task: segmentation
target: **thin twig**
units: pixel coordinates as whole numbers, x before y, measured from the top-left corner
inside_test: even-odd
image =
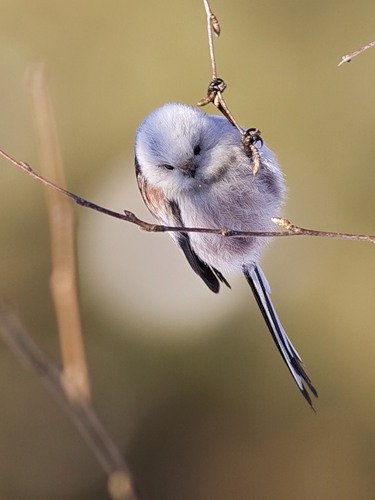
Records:
[[[27,163],[18,161],[14,159],[4,151],[0,150],[0,155],[15,166],[32,177],[32,178],[68,197],[80,206],[88,208],[109,216],[115,218],[137,225],[141,229],[147,232],[185,232],[206,233],[219,235],[223,237],[242,237],[247,236],[266,237],[270,238],[277,237],[298,236],[323,237],[371,242],[375,244],[375,235],[367,235],[326,231],[315,230],[303,228],[295,225],[286,219],[273,217],[272,221],[286,230],[282,231],[245,231],[226,228],[208,228],[173,226],[168,226],[150,223],[140,219],[131,211],[125,210],[121,213],[110,210],[78,196],[71,192],[56,185],[35,172]]]
[[[373,41],[361,47],[353,52],[342,57],[342,58],[338,66],[341,66],[342,64],[351,62],[351,60],[368,49],[375,46],[375,41]]]
[[[208,0],[203,0],[206,13],[207,23],[207,28],[208,40],[212,72],[212,77],[208,88],[207,97],[198,102],[198,106],[202,106],[211,102],[216,106],[219,110],[237,129],[242,136],[245,130],[239,125],[230,111],[222,95],[226,87],[226,85],[222,79],[218,78],[216,60],[213,39],[213,33],[217,36],[219,36],[221,32],[220,24],[216,16],[213,12],[211,8]]]
[[[208,0],[203,0],[205,9],[206,10],[207,24],[208,39],[210,55],[211,62],[212,68],[212,79],[216,79],[217,77],[216,61],[214,52],[213,33],[218,37],[221,32],[221,28],[217,18],[213,13],[210,7]]]
[[[213,103],[217,108],[240,133],[245,152],[252,159],[253,165],[252,171],[255,176],[260,169],[260,154],[256,144],[260,140],[260,131],[257,129],[257,139],[249,142],[249,137],[254,129],[250,129],[246,130],[240,126],[228,107],[224,98],[223,93],[227,86],[225,82],[217,76],[217,69],[213,38],[213,34],[219,37],[221,30],[220,25],[218,20],[211,8],[208,0],[203,0],[206,13],[208,40],[212,72],[212,78],[207,90],[207,95],[196,104],[199,106],[203,106],[209,103]]]
[[[108,434],[96,413],[89,403],[75,404],[68,398],[62,378],[62,373],[49,359],[33,340],[11,307],[3,301],[0,301],[0,332],[4,340],[20,360],[26,363],[42,381],[52,395],[66,412],[93,451],[96,457],[108,475],[109,491],[113,500],[136,500],[128,468],[116,446]]]
[[[78,402],[82,399],[88,402],[91,397],[91,391],[81,323],[76,271],[75,215],[71,205],[65,197],[61,197],[56,191],[49,189],[45,189],[51,238],[52,270],[50,284],[58,322],[58,328],[63,364],[63,379],[65,383],[68,396],[74,401]],[[59,145],[56,122],[48,88],[47,77],[44,66],[40,64],[29,69],[27,85],[30,96],[42,172],[60,186],[66,187],[63,163]]]

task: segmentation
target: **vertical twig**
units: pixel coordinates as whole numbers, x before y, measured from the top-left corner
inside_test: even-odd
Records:
[[[217,71],[216,58],[214,49],[213,34],[214,34],[218,37],[221,32],[221,28],[218,19],[211,8],[208,0],[203,0],[204,7],[206,12],[207,30],[210,58],[212,74],[211,81],[208,87],[207,96],[199,101],[196,105],[203,106],[211,102],[215,105],[218,109],[239,132],[243,137],[244,133],[243,128],[238,123],[229,109],[223,97],[223,93],[226,88],[225,82],[220,78],[218,78]]]
[[[77,286],[75,248],[75,223],[74,212],[67,197],[61,197],[56,190],[46,189],[46,195],[51,237],[52,259],[51,289],[56,311],[63,362],[62,374],[54,367],[28,336],[26,331],[15,317],[11,318],[12,334],[21,341],[12,345],[20,355],[27,359],[33,368],[37,370],[53,393],[68,412],[93,450],[98,459],[108,474],[108,491],[113,500],[136,500],[129,471],[116,446],[107,433],[91,405],[91,391],[82,331]],[[42,172],[65,191],[66,187],[63,164],[59,146],[56,123],[48,89],[46,73],[43,65],[37,65],[29,71],[28,87],[30,92],[33,115],[39,151]]]
[[[52,270],[50,284],[57,317],[63,364],[63,380],[68,396],[74,401],[89,401],[91,392],[82,331],[77,287],[75,249],[75,222],[74,213],[69,200],[50,189],[45,189],[48,210],[51,240],[52,262]],[[56,184],[62,187],[66,187],[63,164],[59,146],[56,123],[49,93],[45,68],[40,64],[30,68],[27,82],[30,95],[35,128],[42,172]]]
[[[259,170],[261,161],[260,153],[257,146],[257,142],[263,143],[258,129],[252,128],[245,130],[241,127],[228,107],[224,98],[223,93],[227,86],[225,82],[217,76],[217,72],[216,59],[214,49],[213,34],[219,37],[221,30],[219,22],[211,8],[208,0],[203,0],[206,13],[208,41],[212,72],[212,78],[207,91],[207,96],[200,100],[196,105],[203,106],[209,103],[213,103],[217,108],[238,131],[241,135],[245,153],[252,159],[253,166],[252,171],[255,176]]]
[[[216,59],[215,56],[213,38],[213,32],[216,36],[220,36],[220,26],[218,20],[212,11],[210,6],[208,0],[203,0],[205,9],[206,10],[207,26],[208,39],[210,56],[211,63],[212,69],[212,80],[217,79]]]

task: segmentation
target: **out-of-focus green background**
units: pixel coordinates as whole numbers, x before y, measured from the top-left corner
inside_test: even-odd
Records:
[[[80,278],[83,317],[96,408],[127,458],[143,500],[375,499],[375,247],[365,243],[303,238],[277,239],[262,262],[273,290],[274,303],[320,394],[316,416],[304,402],[276,350],[244,281],[232,277],[232,289],[214,297],[190,270],[168,236],[140,233],[136,228],[77,207]],[[69,186],[74,192],[116,210],[130,209],[151,220],[139,199],[133,172],[133,140],[138,123],[154,108],[168,101],[196,102],[204,95],[210,76],[205,19],[202,2],[58,1],[2,0],[0,22],[0,148],[39,168],[24,77],[29,64],[43,60],[47,64]],[[289,197],[284,215],[304,227],[375,234],[375,48],[339,69],[340,57],[375,38],[375,5],[373,1],[289,1],[213,0],[212,6],[222,24],[222,36],[216,44],[219,73],[229,84],[225,97],[239,121],[246,127],[259,127],[267,143],[276,152],[286,174]],[[0,343],[0,499],[106,499],[105,476],[75,430],[38,381]],[[11,298],[30,333],[55,360],[59,360],[56,326],[49,290],[50,254],[46,213],[42,187],[1,159],[0,164],[0,295]]]

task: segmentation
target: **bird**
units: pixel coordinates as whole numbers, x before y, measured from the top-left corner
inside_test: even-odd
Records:
[[[135,170],[137,182],[143,201],[158,223],[168,226],[221,229],[225,228],[240,231],[272,231],[272,218],[276,216],[283,205],[286,191],[284,176],[274,154],[262,140],[257,143],[259,155],[258,172],[253,171],[254,159],[245,151],[239,131],[224,116],[210,115],[195,107],[180,103],[167,103],[156,109],[143,120],[135,135]],[[230,288],[226,275],[242,273],[250,287],[270,333],[279,351],[302,395],[314,411],[311,395],[319,396],[305,370],[302,360],[287,335],[278,317],[270,297],[270,287],[259,263],[263,251],[267,245],[269,238],[253,236],[225,236],[218,234],[182,231],[168,232],[186,258],[193,271],[198,275],[212,292],[218,293],[222,284]]]

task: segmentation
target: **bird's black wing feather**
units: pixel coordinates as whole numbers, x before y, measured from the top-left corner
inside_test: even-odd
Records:
[[[220,285],[219,280],[212,268],[199,258],[192,248],[191,246],[189,237],[187,233],[177,233],[177,242],[179,246],[183,252],[194,272],[198,274],[209,288],[209,289],[215,293],[219,293]]]
[[[183,252],[194,272],[198,274],[212,292],[218,293],[220,288],[220,282],[225,283],[230,288],[229,284],[222,274],[216,269],[210,266],[201,259],[195,252],[192,247],[188,233],[179,232],[174,236],[178,245]],[[172,212],[177,225],[182,226],[184,225],[178,203],[175,201],[170,201],[169,203],[171,211]]]

